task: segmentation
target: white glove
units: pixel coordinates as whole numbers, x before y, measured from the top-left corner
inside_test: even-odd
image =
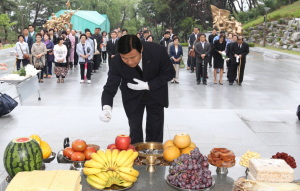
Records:
[[[112,115],[111,106],[105,105],[103,107],[103,111],[101,112],[99,117],[101,121],[108,123],[111,119]]]
[[[149,90],[149,87],[147,82],[142,81],[135,78],[132,80],[138,83],[138,84],[127,83],[128,88],[132,89],[133,90]]]
[[[237,55],[236,60],[237,63],[239,63],[239,55]]]

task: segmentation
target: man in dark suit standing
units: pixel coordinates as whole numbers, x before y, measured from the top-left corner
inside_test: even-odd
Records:
[[[189,53],[193,48],[194,43],[198,37],[198,34],[200,29],[198,27],[194,27],[194,31],[189,37]],[[191,64],[190,65],[191,73],[193,73],[196,66],[196,59],[192,57],[190,58],[190,62]]]
[[[206,38],[205,34],[200,34],[200,42],[195,45],[196,61],[196,69],[197,85],[199,85],[201,80],[200,75],[202,76],[204,85],[207,85],[207,79],[206,81],[207,71],[207,64],[209,60],[209,55],[211,51],[211,47],[209,43],[207,41],[206,43]],[[204,69],[202,65],[204,60]]]
[[[142,124],[143,126],[143,116],[145,107],[147,111],[146,134],[146,142],[163,142],[164,112],[164,107],[168,107],[169,103],[168,98],[168,81],[172,80],[175,74],[174,68],[167,53],[162,46],[155,43],[141,43],[141,42],[136,35],[126,35],[121,37],[118,43],[118,54],[111,61],[111,66],[108,74],[108,78],[102,94],[102,100],[103,110],[100,116],[101,121],[108,122],[111,118],[111,113],[113,105],[113,99],[119,87],[122,93],[123,106],[129,121],[131,143],[144,142]]]
[[[116,39],[117,37],[117,33],[114,31],[112,31],[111,34],[112,39],[107,42],[107,46],[106,46],[107,48],[108,58],[109,68],[111,64],[111,60],[117,53],[117,48],[118,40]]]
[[[31,50],[33,43],[33,39],[30,35],[29,37],[29,32],[28,28],[24,28],[23,30],[23,34],[25,38],[24,41],[28,44],[29,50],[29,54],[31,54]]]
[[[229,73],[232,64],[236,64],[234,62],[235,59],[233,55],[231,54],[232,50],[232,46],[234,42],[237,42],[237,35],[233,35],[232,40],[232,42],[228,42],[227,45],[226,52],[226,56],[230,59],[228,60],[227,61],[228,70],[227,77],[229,82],[230,75],[230,71]]]
[[[96,40],[97,46],[97,50],[98,50],[100,54],[96,55],[94,55],[94,64],[93,69],[95,73],[97,69],[98,70],[100,66],[101,56],[101,49],[100,47],[102,43],[102,37],[100,33],[101,29],[99,28],[95,28],[95,32],[93,36],[93,39]],[[96,53],[96,50],[95,51]]]
[[[233,85],[234,80],[235,80],[237,75],[237,71],[239,68],[240,60],[241,62],[239,79],[239,83],[238,85],[242,86],[243,79],[245,66],[246,62],[246,57],[249,52],[249,46],[247,43],[243,42],[243,38],[244,37],[240,36],[238,37],[238,41],[234,43],[232,43],[231,48],[231,52],[233,59],[232,66],[231,64],[230,70],[229,81],[229,85]]]

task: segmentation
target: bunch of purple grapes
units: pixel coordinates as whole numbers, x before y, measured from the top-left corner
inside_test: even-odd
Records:
[[[211,172],[209,169],[208,157],[202,155],[200,152],[198,147],[195,148],[195,149],[190,152],[190,154],[183,154],[176,159],[173,160],[173,162],[170,167],[170,175],[168,178],[169,183],[170,183],[175,186],[179,187],[183,189],[194,189],[196,190],[211,187],[212,185],[212,181]]]

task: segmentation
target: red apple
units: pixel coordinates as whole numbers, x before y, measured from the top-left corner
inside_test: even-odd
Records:
[[[90,155],[93,153],[96,153],[97,152],[95,148],[91,147],[88,147],[84,152],[85,158],[86,160],[90,160],[91,159]]]
[[[131,141],[130,137],[127,135],[121,134],[117,136],[115,140],[115,144],[118,149],[124,150],[128,149],[129,145],[130,145]]]
[[[71,157],[71,160],[74,161],[84,161],[85,159],[85,155],[81,152],[74,152]]]
[[[117,149],[116,145],[115,144],[111,144],[107,146],[107,149],[113,149],[111,148],[116,149]]]

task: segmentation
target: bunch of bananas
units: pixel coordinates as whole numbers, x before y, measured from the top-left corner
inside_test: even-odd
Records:
[[[112,151],[108,148],[104,153],[101,149],[96,153],[91,153],[91,160],[85,162],[85,167],[83,170],[84,174],[87,175],[87,182],[95,188],[99,189],[103,189],[106,187],[110,187],[114,184],[125,187],[131,186],[133,182],[137,181],[137,177],[139,176],[139,172],[133,168],[134,160],[138,157],[138,152],[135,152],[131,149],[127,151],[123,150],[120,152],[116,149]]]

